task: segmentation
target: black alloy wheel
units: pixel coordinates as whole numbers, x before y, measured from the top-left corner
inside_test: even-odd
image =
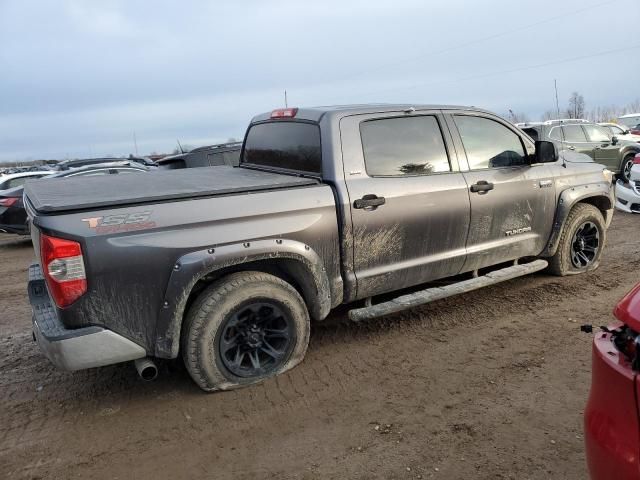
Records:
[[[278,304],[267,300],[257,301],[253,300],[241,305],[228,315],[222,326],[222,331],[219,336],[218,345],[222,364],[229,372],[238,377],[249,378],[260,377],[266,375],[280,367],[287,359],[295,343],[295,330],[294,323],[284,312]]]
[[[595,223],[591,221],[587,221],[580,225],[577,229],[573,237],[571,245],[571,260],[574,267],[579,268],[584,268],[592,264],[597,256],[600,245],[600,233]]]

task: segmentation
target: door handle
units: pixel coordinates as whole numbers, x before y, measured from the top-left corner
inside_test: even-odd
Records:
[[[569,150],[575,150],[575,147],[572,145],[571,145],[567,147]]]
[[[483,194],[489,191],[494,189],[494,184],[483,180],[482,180],[480,181],[479,181],[475,184],[471,185],[470,190],[471,192]]]
[[[354,208],[357,209],[373,210],[380,206],[384,205],[386,203],[386,199],[383,197],[379,197],[374,194],[367,194],[360,199],[354,200]]]

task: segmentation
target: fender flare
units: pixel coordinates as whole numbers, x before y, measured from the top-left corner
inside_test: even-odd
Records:
[[[544,251],[539,255],[542,257],[550,257],[556,254],[562,229],[571,209],[578,203],[582,202],[587,203],[595,203],[594,200],[602,204],[603,208],[606,212],[612,212],[614,203],[613,196],[613,187],[607,182],[595,183],[567,188],[560,194],[558,202],[552,231]],[[607,228],[610,223],[612,217],[612,213],[604,213]]]
[[[298,272],[309,280],[300,286],[311,317],[315,319],[322,319],[328,315],[332,304],[330,284],[322,259],[311,247],[300,242],[282,239],[270,239],[232,244],[191,252],[180,257],[175,263],[166,288],[162,307],[158,317],[155,336],[155,356],[162,358],[176,358],[179,350],[182,322],[187,302],[196,283],[208,275],[226,268],[263,260],[293,260]]]

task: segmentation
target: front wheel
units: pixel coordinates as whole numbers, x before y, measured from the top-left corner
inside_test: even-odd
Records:
[[[599,210],[592,205],[581,203],[573,207],[563,226],[557,251],[548,264],[551,273],[562,276],[572,274],[582,273],[587,271],[594,270],[598,267],[606,239],[606,230],[604,218]]]
[[[297,365],[304,357],[309,342],[310,323],[307,308],[301,296],[291,285],[275,276],[259,272],[239,272],[222,278],[203,291],[191,307],[185,321],[182,334],[182,353],[185,364],[194,381],[205,391],[226,390],[255,383],[288,370]]]

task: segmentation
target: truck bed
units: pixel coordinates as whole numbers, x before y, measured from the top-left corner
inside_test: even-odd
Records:
[[[74,177],[26,182],[25,193],[32,207],[39,213],[54,213],[78,210],[172,200],[176,200],[296,187],[318,184],[317,180],[307,178],[248,169],[220,166],[216,167],[161,171],[139,174]]]

